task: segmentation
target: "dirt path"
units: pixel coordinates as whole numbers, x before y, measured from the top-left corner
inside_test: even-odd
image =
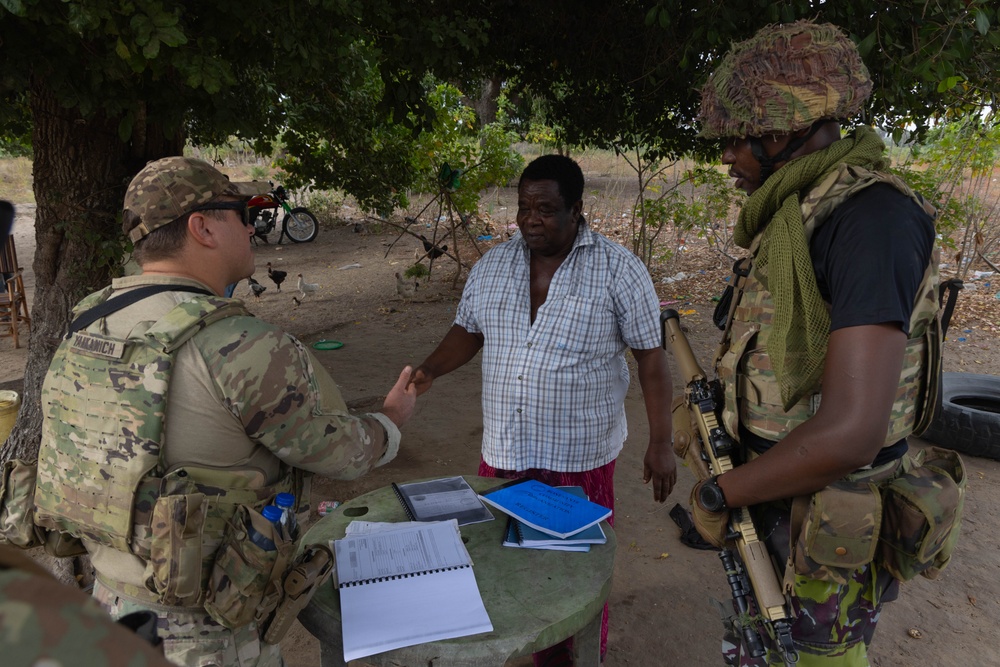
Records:
[[[258,279],[268,288],[258,302],[249,296],[245,281],[236,291],[257,315],[292,332],[308,344],[324,338],[344,342],[342,349],[316,353],[338,382],[346,399],[358,405],[376,404],[405,364],[421,362],[450,326],[460,292],[451,289],[454,261],[436,262],[433,278],[423,283],[415,298],[406,302],[396,295],[394,273],[412,265],[417,240],[405,236],[390,250],[398,231],[342,224],[323,227],[316,242],[304,245],[261,246],[257,248]],[[693,479],[682,469],[678,486],[666,504],[654,505],[650,490],[641,483],[641,459],[648,433],[637,382],[626,397],[631,436],[617,465],[617,533],[619,548],[610,603],[611,625],[607,667],[718,666],[721,626],[708,598],[727,599],[726,583],[716,554],[683,547],[668,512],[675,502],[686,503]],[[927,665],[1000,665],[991,639],[1000,615],[1000,535],[997,530],[1000,462],[967,458],[970,480],[962,538],[952,566],[936,581],[919,579],[903,586],[900,601],[886,607],[871,653],[875,666],[888,667]],[[420,400],[416,415],[403,431],[403,446],[395,462],[353,483],[322,481],[316,484],[314,501],[329,499],[346,500],[391,482],[424,477],[476,473],[481,433],[481,378],[477,361],[436,382],[434,389]],[[686,294],[661,291],[663,299],[679,301],[694,349],[703,361],[708,359],[718,335],[709,322],[711,302],[686,302]],[[988,339],[980,345],[946,348],[946,369],[1000,374],[1000,358]],[[319,667],[318,643],[298,625],[282,644],[289,667]],[[8,339],[0,339],[0,381],[15,379],[23,370],[22,353],[13,353]],[[296,273],[321,286],[297,308],[292,301]],[[279,294],[267,278],[264,265],[269,261],[293,277]],[[493,232],[501,234],[508,220],[494,219]],[[22,263],[30,256],[18,237]],[[661,290],[682,289],[659,284]]]

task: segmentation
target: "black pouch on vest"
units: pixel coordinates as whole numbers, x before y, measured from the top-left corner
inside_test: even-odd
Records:
[[[727,323],[731,304],[733,298],[734,290],[733,285],[727,285],[720,297],[713,312],[712,319],[713,323],[721,330],[725,331]]]

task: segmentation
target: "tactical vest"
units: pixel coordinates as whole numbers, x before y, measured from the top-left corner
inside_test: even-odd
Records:
[[[277,483],[261,486],[256,473],[180,464],[166,469],[162,455],[167,438],[165,423],[171,374],[177,350],[200,332],[199,344],[212,349],[212,331],[210,324],[231,316],[249,315],[241,303],[212,296],[198,296],[177,305],[145,331],[123,340],[84,331],[70,336],[59,345],[51,365],[60,372],[47,374],[42,391],[43,424],[34,501],[37,525],[92,540],[147,561],[147,589],[163,593],[162,574],[165,559],[186,560],[172,565],[186,576],[187,597],[174,595],[163,604],[200,603],[214,556],[229,522],[240,504],[259,510],[278,492],[301,493],[301,476],[285,465]],[[83,300],[74,311],[74,317],[106,301],[113,291],[110,287]]]
[[[780,387],[766,351],[774,314],[774,298],[763,286],[757,265],[753,264],[748,272],[733,274],[736,288],[725,334],[715,361],[716,371],[725,388],[724,427],[738,440],[738,424],[764,439],[778,441],[816,413],[822,395],[819,382],[786,412],[783,408]],[[941,356],[941,339],[938,297],[938,251],[935,247],[918,290],[911,317],[904,361],[884,443],[889,445],[913,433],[920,434],[930,421],[938,392]],[[809,193],[801,206],[807,240],[838,206],[861,190],[877,183],[889,184],[909,196],[933,217],[936,212],[897,177],[844,164]],[[752,248],[759,242],[759,234]]]

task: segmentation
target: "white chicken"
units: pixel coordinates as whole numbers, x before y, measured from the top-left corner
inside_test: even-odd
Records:
[[[304,281],[303,274],[299,273],[297,276],[297,287],[302,299],[305,299],[306,296],[317,291],[320,285],[313,283],[308,283]]]

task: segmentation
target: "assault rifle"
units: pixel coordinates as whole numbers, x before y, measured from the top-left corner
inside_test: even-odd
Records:
[[[758,625],[767,624],[780,654],[786,665],[793,665],[799,660],[791,638],[791,621],[778,577],[765,545],[759,538],[748,508],[731,508],[727,540],[735,543],[738,556],[730,548],[722,548],[720,555],[732,593],[734,606],[745,645],[753,657],[761,657],[766,652]],[[735,443],[721,425],[721,385],[717,381],[709,381],[696,359],[688,341],[680,328],[679,315],[675,310],[668,309],[660,312],[662,344],[665,349],[668,341],[686,386],[683,399],[676,401],[673,408],[674,450],[686,461],[699,481],[732,470]]]

